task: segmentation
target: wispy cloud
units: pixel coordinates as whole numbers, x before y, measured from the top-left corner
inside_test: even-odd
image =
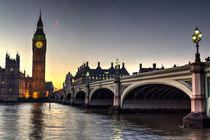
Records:
[[[57,20],[54,22],[54,26],[57,26],[59,24],[59,20]]]
[[[110,10],[109,11],[109,16],[111,17],[113,13],[117,7],[118,3],[119,2],[115,1],[112,6]]]

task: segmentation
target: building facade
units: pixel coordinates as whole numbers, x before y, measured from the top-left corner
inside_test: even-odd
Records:
[[[20,72],[20,57],[17,53],[16,58],[17,59],[13,59],[7,54],[6,53],[5,64],[5,68],[1,68],[0,66],[0,92],[1,90],[0,99],[2,101],[16,101],[20,98],[24,98],[28,96],[26,95],[29,94],[30,90],[30,86],[27,87],[27,85],[30,85],[30,77],[26,77],[25,75],[25,71],[24,73]]]
[[[63,82],[63,87],[64,91],[68,88],[73,85],[77,85],[84,84],[88,82],[89,83],[97,81],[105,80],[113,78],[116,76],[116,70],[113,65],[113,63],[112,62],[110,68],[106,69],[102,69],[100,65],[100,62],[98,62],[98,66],[94,69],[90,68],[88,62],[87,62],[79,67],[78,66],[78,71],[77,71],[75,76],[71,76],[73,75],[69,72],[66,76],[64,84]],[[120,68],[119,69],[119,74],[120,76],[124,76],[129,75],[128,71],[126,70],[125,65],[126,64],[122,63],[122,67]]]

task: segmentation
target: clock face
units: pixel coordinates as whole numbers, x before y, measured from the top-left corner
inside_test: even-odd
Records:
[[[37,41],[35,45],[36,45],[37,48],[42,48],[43,44],[41,41]]]

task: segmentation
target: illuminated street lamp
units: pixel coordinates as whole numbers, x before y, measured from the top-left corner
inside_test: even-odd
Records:
[[[202,38],[202,34],[198,28],[196,27],[195,31],[194,29],[194,34],[192,35],[192,39],[195,44],[196,42],[196,47],[197,51],[195,55],[195,62],[201,62],[200,58],[199,47],[199,42],[200,42]]]
[[[89,83],[89,78],[88,80],[89,76],[89,72],[87,72],[85,76],[86,78],[86,83]]]
[[[119,60],[117,58],[115,63],[116,75],[117,79],[119,76],[119,71],[120,67]]]

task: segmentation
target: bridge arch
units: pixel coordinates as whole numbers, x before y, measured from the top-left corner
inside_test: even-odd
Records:
[[[59,101],[62,102],[64,98],[64,97],[63,93],[60,93],[59,97]]]
[[[67,93],[66,96],[66,100],[69,101],[70,101],[71,97],[71,93]]]
[[[108,87],[104,87],[100,88],[97,88],[93,90],[90,94],[89,101],[90,105],[95,106],[112,106],[113,104],[114,92],[112,88]]]
[[[86,95],[85,91],[81,90],[79,91],[77,91],[74,96],[74,103],[77,104],[84,104],[85,102],[85,93]]]
[[[58,94],[57,96],[56,94],[54,97],[55,102],[58,102],[59,98]]]
[[[154,101],[153,99],[156,99],[157,102],[159,98],[161,101],[165,100],[175,100],[178,93],[179,93],[181,97],[179,98],[186,98],[188,106],[189,107],[190,98],[192,97],[192,92],[190,88],[185,85],[180,83],[181,82],[170,80],[163,80],[155,81],[157,80],[153,80],[151,81],[137,82],[127,87],[123,92],[121,98],[121,109],[126,108],[126,99],[131,98],[131,93],[137,97],[135,98],[137,99],[149,99],[149,98]],[[137,92],[138,89],[138,93],[133,93],[131,92]],[[142,102],[145,102],[145,100],[142,100]],[[169,102],[169,104],[171,103],[173,102]],[[140,100],[138,102],[139,104]],[[128,99],[127,102],[128,104]],[[137,104],[137,100],[136,101]],[[134,103],[133,101],[132,103]],[[140,95],[137,95],[138,94]]]
[[[71,97],[71,93],[66,93],[65,102],[65,103],[69,104],[67,103],[70,103]]]

